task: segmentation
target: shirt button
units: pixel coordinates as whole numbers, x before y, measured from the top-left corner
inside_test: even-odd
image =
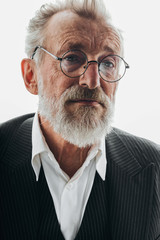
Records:
[[[70,190],[73,188],[73,183],[70,183],[67,185],[67,189]]]

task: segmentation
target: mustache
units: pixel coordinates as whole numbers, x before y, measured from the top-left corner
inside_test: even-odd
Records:
[[[74,101],[78,99],[79,100],[83,99],[84,100],[92,100],[96,101],[105,106],[106,106],[108,101],[111,100],[108,97],[101,88],[90,89],[79,86],[72,86],[63,93],[63,98],[65,103],[69,102],[70,101]]]

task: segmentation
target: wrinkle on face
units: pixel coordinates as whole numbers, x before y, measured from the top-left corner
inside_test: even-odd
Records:
[[[107,45],[115,54],[120,52],[120,42],[119,37],[115,30],[110,27],[106,24],[104,20],[100,19],[94,20],[88,19],[81,17],[76,14],[69,11],[64,11],[54,15],[50,20],[48,27],[48,37],[50,43],[49,48],[53,50],[56,55],[61,56],[67,51],[71,49],[71,45],[76,45],[80,44],[82,45],[80,50],[86,51],[86,53],[93,53],[102,51],[104,45]],[[52,41],[55,45],[53,47]]]

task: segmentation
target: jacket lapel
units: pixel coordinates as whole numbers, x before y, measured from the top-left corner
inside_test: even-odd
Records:
[[[77,235],[76,240],[83,240],[90,239],[95,240],[99,239],[104,240],[111,240],[110,230],[109,213],[109,208],[108,200],[107,187],[105,181],[102,180],[98,173],[96,173],[96,174],[92,190],[88,201],[84,215],[79,231]]]
[[[109,137],[107,141],[107,176],[106,180],[108,185],[109,202],[111,227],[112,237],[113,240],[122,240],[126,239],[133,240],[138,240],[147,239],[150,220],[152,197],[153,199],[153,189],[155,174],[154,163],[149,163],[142,166],[139,159],[136,159],[129,149],[126,144],[124,144],[117,134],[113,131]],[[127,142],[128,146],[132,143]]]
[[[7,153],[2,161],[5,163],[7,163],[8,166],[15,170],[21,166],[25,166],[23,165],[26,164],[30,163],[31,159],[32,151],[32,130],[33,118],[29,118],[22,123],[19,128],[13,136],[11,144],[8,146]],[[14,162],[13,160],[14,158]]]
[[[106,147],[107,157],[107,170],[105,183],[104,183],[97,173],[95,179],[93,187],[88,202],[81,226],[77,236],[75,240],[82,239],[127,240],[138,240],[147,239],[149,226],[150,222],[151,206],[153,195],[153,189],[155,173],[154,164],[150,163],[143,165],[140,163],[143,161],[135,157],[129,149],[129,141],[126,146],[119,136],[113,131],[107,139]],[[137,154],[141,157],[143,155]]]
[[[58,240],[64,240],[64,238],[60,229],[60,226],[57,217],[53,201],[47,183],[44,172],[42,166],[41,168],[38,183],[38,199],[37,203],[39,207],[38,213],[39,213],[38,217],[37,221],[38,220],[37,240],[51,239]]]

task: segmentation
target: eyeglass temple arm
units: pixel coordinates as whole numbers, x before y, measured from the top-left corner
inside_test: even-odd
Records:
[[[129,64],[124,60],[125,64],[125,66],[128,70],[130,68]]]
[[[55,59],[57,60],[61,60],[62,59],[54,55],[42,47],[41,46],[37,46],[34,51],[31,57],[31,59],[33,59],[35,54],[36,54],[37,49],[41,49],[47,53]]]

